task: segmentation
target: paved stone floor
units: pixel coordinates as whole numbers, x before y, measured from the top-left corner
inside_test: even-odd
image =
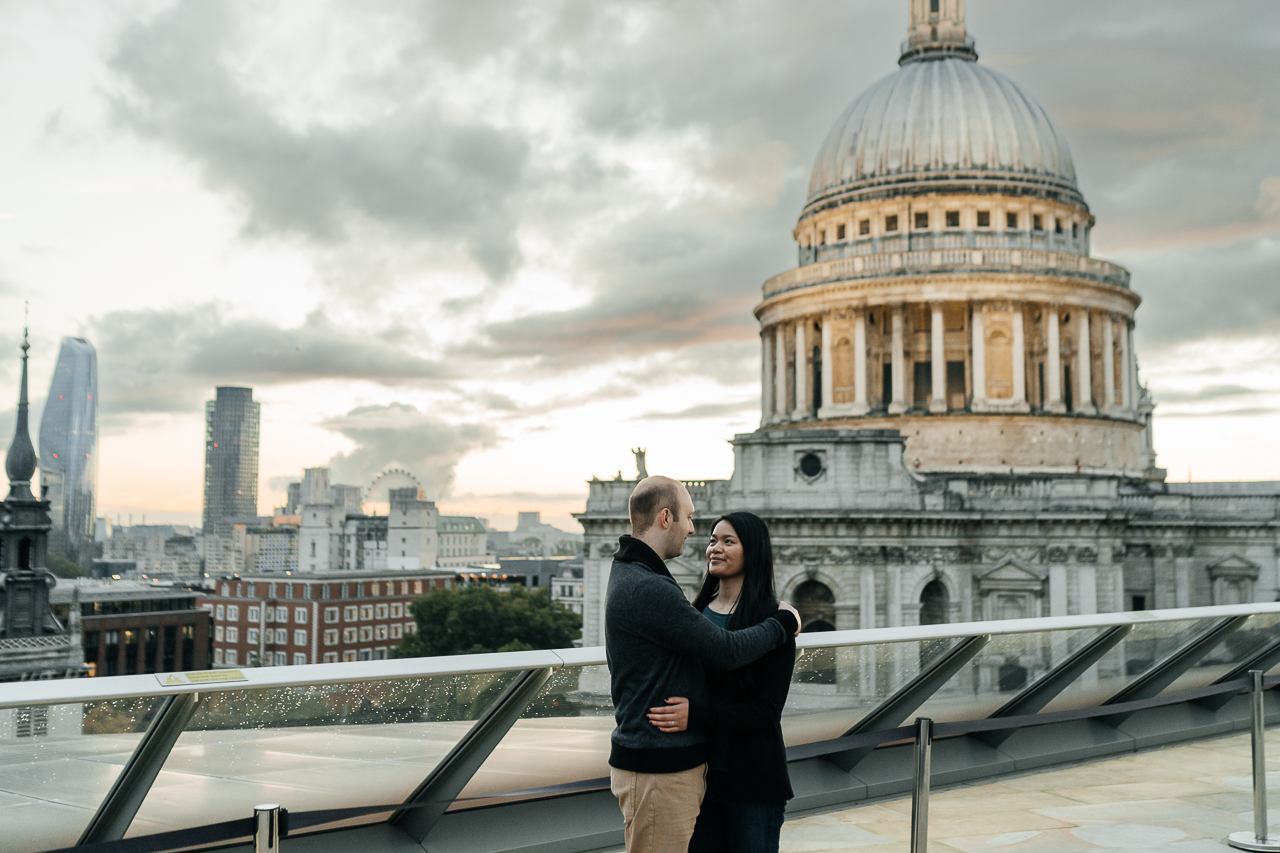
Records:
[[[1091,850],[1164,851],[1168,853],[1225,853],[1228,833],[1252,828],[1251,761],[1248,733],[1074,766],[933,792],[930,807],[930,846],[933,850],[969,853],[1078,853]],[[781,850],[790,853],[855,850],[861,853],[905,853],[909,850],[910,798],[790,819],[782,829]],[[1274,735],[1268,744],[1269,788],[1280,790],[1280,738]],[[1268,822],[1280,828],[1280,795],[1275,795]]]

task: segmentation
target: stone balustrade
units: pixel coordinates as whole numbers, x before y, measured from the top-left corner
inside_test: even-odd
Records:
[[[796,268],[770,278],[763,287],[765,298],[814,285],[841,281],[927,274],[963,273],[967,274],[1024,272],[1080,279],[1129,289],[1129,272],[1118,265],[1076,253],[1033,249],[987,248],[933,248],[924,250],[883,252],[821,261]]]

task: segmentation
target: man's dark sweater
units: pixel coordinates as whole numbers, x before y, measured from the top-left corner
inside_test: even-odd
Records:
[[[794,615],[784,610],[749,629],[730,632],[713,625],[692,607],[656,552],[641,540],[623,535],[612,565],[606,596],[605,633],[616,727],[611,737],[610,767],[644,773],[668,773],[691,769],[707,760],[707,732],[695,730],[664,734],[647,720],[648,708],[663,706],[667,697],[687,697],[692,704],[705,704],[708,698],[702,662],[722,670],[733,670],[752,662],[790,639],[798,626]]]

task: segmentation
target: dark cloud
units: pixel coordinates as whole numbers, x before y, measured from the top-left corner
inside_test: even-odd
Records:
[[[1172,404],[1183,403],[1202,402],[1240,396],[1245,396],[1263,393],[1255,389],[1237,385],[1224,384],[1207,386],[1191,391],[1155,390],[1155,394],[1159,402]]]
[[[457,463],[469,452],[495,446],[499,439],[497,431],[488,424],[451,424],[407,404],[394,403],[384,406],[359,407],[342,416],[325,420],[321,425],[348,438],[356,446],[351,451],[334,455],[329,461],[333,482],[370,483],[377,474],[389,468],[402,468],[411,472],[421,484],[428,498],[437,500],[448,495]]]
[[[241,30],[236,14],[245,8],[213,1],[179,5],[125,31],[108,63],[125,86],[110,99],[116,119],[140,134],[167,144],[195,162],[210,185],[233,194],[245,207],[249,234],[295,234],[324,244],[342,241],[353,216],[392,228],[400,237],[457,240],[492,278],[507,276],[518,261],[514,215],[508,204],[525,171],[529,150],[521,136],[481,121],[450,121],[431,97],[409,97],[396,109],[362,122],[345,125],[291,122],[247,86],[225,57]]]
[[[1137,329],[1140,344],[1165,345],[1182,341],[1248,332],[1274,333],[1280,330],[1280,239],[1261,238],[1227,245],[1191,249],[1177,248],[1139,254],[1128,262],[1134,272],[1135,286],[1144,297],[1144,303],[1139,310]]]
[[[497,281],[524,262],[516,235],[527,230],[563,250],[556,262],[589,298],[569,309],[554,302],[485,323],[446,353],[453,362],[506,362],[511,373],[528,379],[612,363],[628,368],[665,355],[707,368],[724,384],[752,381],[759,364],[741,355],[759,346],[752,309],[764,280],[796,263],[790,232],[805,198],[810,164],[831,123],[854,97],[894,68],[908,13],[905,0],[816,0],[799,5],[751,0],[696,4],[561,0],[523,6],[485,1],[341,8],[343,33],[395,32],[395,55],[385,66],[351,75],[366,101],[344,122],[300,121],[258,90],[228,55],[252,35],[252,8],[220,3],[181,4],[125,31],[109,61],[121,85],[110,100],[121,123],[196,162],[208,182],[241,202],[250,233],[299,235],[326,246],[348,240],[353,218],[383,226],[401,239],[396,252],[419,240],[458,243]],[[1254,330],[1270,334],[1280,319],[1280,243],[1280,88],[1280,3],[1251,0],[1229,5],[1143,0],[1123,4],[1086,0],[1061,9],[1011,0],[974,0],[965,10],[983,62],[1005,73],[1042,103],[1070,140],[1080,184],[1097,218],[1096,253],[1128,265],[1143,302],[1138,343],[1151,346]],[[493,291],[479,290],[444,302],[446,320],[483,315]],[[652,150],[667,160],[658,179],[643,171]]]
[[[759,398],[752,398],[742,400],[719,403],[709,403],[696,405],[676,412],[666,412],[652,411],[636,417],[635,420],[685,420],[721,417],[758,409],[759,403]]]
[[[1205,418],[1250,417],[1268,415],[1280,413],[1280,408],[1266,407],[1249,407],[1229,410],[1220,410],[1201,412],[1183,412],[1161,413],[1161,417],[1165,419],[1182,418]]]
[[[104,420],[120,419],[136,413],[189,411],[218,384],[272,385],[326,379],[369,380],[392,386],[407,383],[439,383],[456,375],[452,368],[371,335],[332,323],[322,311],[313,312],[300,325],[288,329],[257,319],[231,318],[216,304],[184,309],[117,311],[90,320],[85,334],[97,347]]]

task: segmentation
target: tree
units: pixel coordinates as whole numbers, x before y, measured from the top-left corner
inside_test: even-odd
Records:
[[[85,577],[89,574],[81,565],[62,555],[49,550],[46,554],[46,568],[58,578],[80,578]]]
[[[534,592],[517,585],[508,592],[500,592],[487,585],[472,585],[435,590],[414,600],[409,609],[417,622],[417,633],[405,635],[399,646],[391,652],[393,657],[416,657],[570,647],[580,634],[581,618],[550,599],[550,588]]]

